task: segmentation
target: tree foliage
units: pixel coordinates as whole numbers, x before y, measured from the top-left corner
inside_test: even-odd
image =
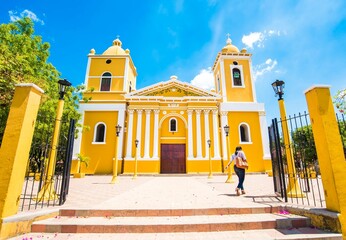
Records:
[[[311,124],[307,126],[305,126],[297,128],[292,134],[292,143],[293,141],[295,160],[299,162],[298,166],[299,165],[303,164],[306,165],[301,167],[305,167],[309,165],[315,165],[317,160],[317,154],[313,136]]]
[[[15,85],[19,83],[33,83],[37,85],[45,91],[39,111],[38,121],[41,125],[35,127],[42,128],[52,129],[55,121],[49,120],[44,116],[50,116],[55,117],[59,95],[58,90],[58,83],[61,73],[48,61],[50,44],[46,42],[42,42],[42,37],[34,34],[34,22],[29,18],[25,17],[14,22],[0,25],[0,117],[0,138],[2,137],[6,120],[8,115],[9,108],[14,94]],[[65,101],[63,115],[65,119],[73,118],[78,120],[81,116],[77,111],[78,105],[78,101],[81,96],[83,86],[71,87],[67,89],[65,96]],[[67,132],[66,128],[62,127],[62,132]]]
[[[335,96],[334,97],[334,103],[336,107],[340,112],[340,113],[344,113],[346,109],[346,89],[342,89],[344,90],[339,90]]]

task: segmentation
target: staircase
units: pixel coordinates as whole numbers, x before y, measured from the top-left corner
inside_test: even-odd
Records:
[[[308,218],[279,211],[279,207],[264,206],[253,208],[218,208],[196,209],[145,209],[131,210],[97,209],[62,209],[57,217],[35,222],[32,225],[32,233],[27,235],[27,237],[58,237],[61,239],[173,239],[222,239],[342,239],[341,234],[329,233],[313,228]]]
[[[35,221],[31,225],[31,232],[11,239],[15,240],[56,239],[92,239],[151,240],[155,239],[166,240],[194,240],[253,239],[257,240],[278,239],[342,239],[341,234],[327,232],[312,227],[311,219],[281,211],[281,204],[272,193],[272,179],[264,175],[248,175],[246,181],[248,194],[237,196],[233,190],[235,186],[231,184],[224,184],[225,176],[214,176],[213,179],[208,179],[204,176],[170,176],[148,177],[142,176],[135,180],[130,177],[122,176],[117,184],[109,184],[109,176],[86,177],[83,181],[71,178],[71,187],[67,203],[59,211],[58,216]]]

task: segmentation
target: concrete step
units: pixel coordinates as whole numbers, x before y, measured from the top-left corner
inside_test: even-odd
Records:
[[[296,215],[285,215],[266,213],[260,213],[258,214],[240,214],[218,215],[204,215],[182,216],[176,216],[124,217],[58,217],[34,222],[31,227],[32,232],[61,233],[162,233],[185,232],[203,232],[226,231],[272,229],[287,229],[305,227],[309,227],[311,223],[309,218]]]
[[[218,215],[241,214],[246,214],[269,213],[279,213],[279,207],[275,206],[259,206],[257,207],[229,208],[212,208],[190,209],[62,209],[58,212],[60,216],[78,217],[131,217],[139,216],[137,217],[148,216],[184,216],[207,215]]]
[[[310,228],[277,229],[271,229],[231,231],[207,232],[188,232],[166,233],[91,233],[87,234],[83,233],[30,233],[12,238],[8,239],[9,240],[37,239],[82,240],[89,240],[91,239],[96,240],[113,239],[124,240],[122,239],[131,240],[187,240],[185,239],[192,240],[242,240],[246,239],[257,240],[281,240],[290,239],[303,240],[307,239],[322,240],[342,240],[341,234],[325,232],[314,228]]]

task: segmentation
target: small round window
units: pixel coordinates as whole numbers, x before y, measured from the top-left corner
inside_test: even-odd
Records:
[[[110,64],[112,61],[109,59],[107,59],[106,62],[108,64]]]
[[[238,65],[238,62],[236,61],[233,62],[234,65]]]

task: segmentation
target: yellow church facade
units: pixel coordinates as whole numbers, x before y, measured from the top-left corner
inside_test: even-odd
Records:
[[[211,167],[213,173],[223,172],[229,157],[237,146],[241,146],[245,152],[249,162],[249,172],[264,172],[271,169],[271,163],[267,127],[264,104],[257,102],[255,88],[251,73],[251,54],[244,49],[240,51],[228,38],[225,46],[216,56],[213,68],[215,87],[212,91],[208,91],[179,80],[176,76],[172,76],[167,80],[137,90],[137,71],[128,49],[124,50],[119,39],[114,40],[112,45],[101,54],[96,54],[94,48],[89,52],[85,81],[86,90],[85,97],[90,97],[89,101],[80,103],[80,111],[82,115],[81,124],[86,127],[74,142],[74,155],[73,168],[77,163],[77,153],[89,158],[88,167],[84,167],[83,171],[88,174],[111,174],[113,169],[113,161],[118,160],[118,174],[134,174],[136,161],[138,174],[201,173],[208,173]],[[224,129],[225,125],[229,126],[229,134],[227,138]],[[116,130],[117,125],[122,127],[117,137]]]

